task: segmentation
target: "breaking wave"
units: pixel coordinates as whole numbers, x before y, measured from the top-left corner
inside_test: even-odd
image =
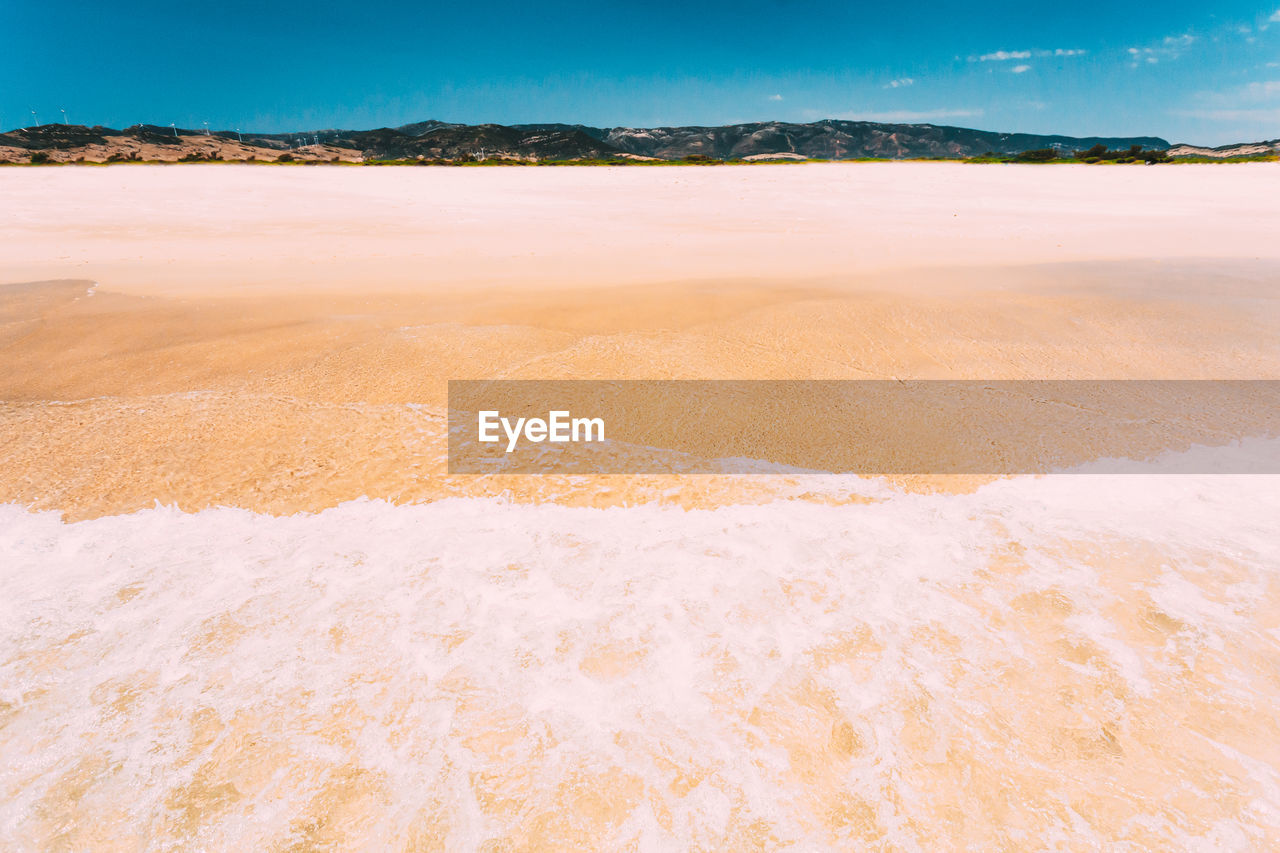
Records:
[[[0,506],[0,615],[0,838],[9,849],[182,850],[679,849],[976,848],[1130,845],[1164,849],[1260,849],[1280,841],[1280,678],[1277,674],[1280,476],[1028,476],[989,483],[970,494],[903,494],[866,480],[867,501],[793,500],[692,510],[655,506],[595,509],[462,498],[404,507],[362,499],[313,515],[275,517],[227,507],[186,514],[167,507],[67,524],[54,514]]]

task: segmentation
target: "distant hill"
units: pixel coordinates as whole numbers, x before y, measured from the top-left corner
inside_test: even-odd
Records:
[[[97,126],[50,124],[0,134],[0,163],[55,162],[82,162],[91,163],[140,161],[158,162],[218,160],[233,161],[275,161],[282,158],[307,162],[362,162],[362,151],[324,142],[315,143],[316,134],[309,134],[305,148],[297,134],[242,134],[233,131],[207,132],[180,128],[140,125],[120,130]]]
[[[1255,143],[1242,143],[1211,148],[1180,144],[1171,147],[1169,151],[1170,156],[1177,157],[1204,157],[1218,159],[1222,159],[1280,154],[1280,139],[1274,139]]]
[[[429,120],[391,128],[364,130],[316,130],[292,133],[212,132],[143,124],[125,129],[52,124],[0,134],[0,162],[71,161],[218,159],[323,161],[512,159],[542,161],[633,159],[679,160],[693,156],[714,159],[814,158],[840,160],[867,158],[969,158],[987,153],[1014,154],[1048,148],[1064,151],[1084,150],[1098,144],[1117,150],[1136,145],[1149,149],[1169,149],[1169,142],[1157,137],[1078,137],[994,132],[939,125],[826,120],[811,123],[761,122],[716,127],[602,128],[572,124],[466,125]]]
[[[1137,143],[1145,148],[1168,148],[1169,142],[1156,137],[1094,138],[1002,133],[928,124],[894,124],[860,121],[826,120],[805,124],[765,122],[716,127],[610,128],[576,128],[624,152],[663,159],[679,159],[693,154],[723,159],[772,154],[789,153],[811,158],[834,159],[881,158],[895,159],[940,157],[961,159],[990,152],[1014,154],[1037,149],[1080,150],[1101,143],[1110,148],[1126,148]],[[524,125],[521,129],[560,128],[564,125]]]

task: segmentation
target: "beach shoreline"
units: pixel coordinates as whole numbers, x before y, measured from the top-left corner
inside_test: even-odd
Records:
[[[0,375],[0,610],[0,842],[16,849],[530,849],[1025,849],[1034,845],[1259,850],[1280,844],[1280,688],[1274,667],[1280,626],[1279,476],[1130,473],[994,477],[448,475],[449,379],[1280,380],[1280,257],[1274,169],[869,166],[643,170],[256,170],[228,167],[0,171]],[[1209,447],[1165,447],[1193,473],[1200,458],[1276,449],[1244,422],[1224,425]],[[1185,411],[1138,412],[1176,427]]]

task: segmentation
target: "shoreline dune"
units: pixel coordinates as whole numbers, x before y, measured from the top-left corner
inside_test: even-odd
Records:
[[[919,477],[450,477],[445,474],[445,392],[448,378],[1280,379],[1280,168],[1033,168],[853,164],[677,170],[257,170],[240,168],[11,170],[0,181],[0,521],[0,610],[0,844],[19,849],[505,850],[676,849],[1268,849],[1280,844],[1280,744],[1278,476]]]

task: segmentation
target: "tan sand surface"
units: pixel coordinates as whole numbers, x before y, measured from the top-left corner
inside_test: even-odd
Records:
[[[671,493],[662,478],[633,478],[584,492],[561,479],[445,478],[444,391],[449,378],[1268,378],[1280,376],[1280,313],[1276,308],[1280,242],[1263,238],[1280,222],[1259,201],[1280,170],[1264,168],[982,168],[943,164],[640,169],[411,169],[302,171],[222,167],[25,170],[4,175],[3,257],[0,289],[0,499],[83,517],[171,502],[190,510],[223,503],[275,512],[315,510],[364,495],[411,502],[450,494],[504,493],[570,501],[629,502]],[[728,489],[740,499],[756,485],[704,483],[676,498],[697,503]]]
[[[932,495],[798,477],[446,477],[445,382],[451,378],[1280,378],[1280,167],[1062,168],[847,164],[625,169],[291,169],[194,166],[0,170],[0,556],[11,628],[0,634],[0,846],[55,850],[779,850],[1275,849],[1280,840],[1276,478],[1013,478],[976,490],[974,478],[904,483]],[[121,514],[159,502],[190,510],[223,504],[286,517],[231,510]],[[73,525],[2,504],[59,510]],[[511,500],[437,501],[454,494]]]
[[[1280,257],[1274,200],[1280,192],[1280,166],[1245,164],[1221,170],[1198,167],[981,166],[941,163],[858,164],[849,163],[726,167],[356,168],[311,169],[224,165],[126,166],[98,169],[19,169],[0,175],[1,282],[89,277],[118,292],[213,295],[268,288],[298,293],[325,287],[420,291],[467,283],[591,286],[713,279],[793,282],[910,267],[999,266],[1103,260]]]

